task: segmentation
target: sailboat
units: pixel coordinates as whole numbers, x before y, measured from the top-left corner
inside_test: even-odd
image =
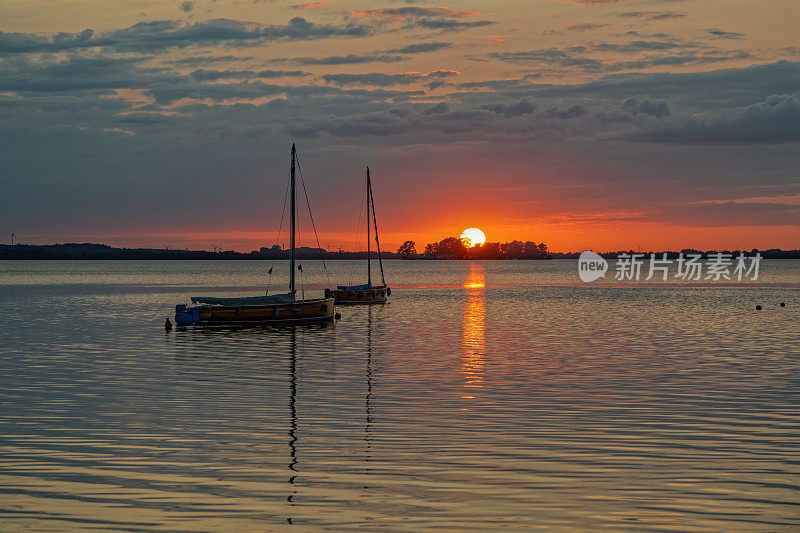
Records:
[[[326,295],[334,295],[337,304],[362,304],[385,303],[392,290],[386,285],[381,255],[371,182],[369,166],[366,170],[366,195],[367,243],[367,283],[362,285],[344,286],[339,286],[333,291],[326,290]],[[381,285],[372,285],[371,259],[370,217],[374,228],[381,279]]]
[[[290,185],[290,254],[289,258],[290,274],[288,293],[261,296],[225,298],[215,297],[192,297],[190,305],[176,305],[175,321],[177,326],[250,325],[292,323],[321,322],[333,320],[335,315],[335,298],[326,296],[320,299],[297,299],[295,286],[296,226],[296,189],[295,184],[296,148],[292,143],[291,154]]]

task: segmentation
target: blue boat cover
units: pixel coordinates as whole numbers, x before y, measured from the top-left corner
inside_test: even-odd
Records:
[[[250,297],[237,297],[229,298],[207,297],[191,297],[192,303],[198,304],[217,305],[243,307],[250,306],[255,306],[295,302],[296,300],[294,291],[289,293]]]

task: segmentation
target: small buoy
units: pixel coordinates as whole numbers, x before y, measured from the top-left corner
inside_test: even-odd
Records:
[[[337,320],[341,319],[342,316],[341,313],[337,312],[335,314],[335,319]]]
[[[760,305],[756,305],[756,310],[762,310],[762,306]]]
[[[787,305],[783,302],[781,302],[780,305],[780,307],[784,307]]]
[[[172,328],[173,327],[169,317],[167,317],[165,323],[164,328],[165,326],[165,330],[170,331]]]

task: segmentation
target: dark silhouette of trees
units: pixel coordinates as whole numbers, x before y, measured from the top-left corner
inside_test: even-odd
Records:
[[[416,256],[417,254],[414,241],[410,240],[406,241],[398,248],[397,253],[399,255],[403,258],[407,258],[412,256]]]
[[[517,240],[515,240],[508,243],[501,244],[501,251],[505,257],[514,258],[518,259],[523,257],[524,243]]]
[[[428,258],[439,259],[459,259],[463,258],[478,259],[552,259],[553,257],[545,243],[525,242],[515,240],[507,243],[489,242],[468,249],[460,240],[450,236],[439,243],[431,243],[426,246],[425,253]]]
[[[453,237],[448,237],[437,243],[430,243],[426,245],[425,253],[428,258],[445,259],[463,259],[467,257],[469,253],[467,248],[460,239]]]
[[[437,246],[437,252],[439,255],[443,255],[447,258],[456,259],[460,259],[465,258],[468,254],[468,249],[460,239],[453,237],[449,237],[442,240]]]
[[[472,258],[477,259],[497,259],[501,258],[501,244],[498,242],[485,242],[484,244],[473,247],[469,250]]]
[[[537,244],[531,241],[526,241],[523,246],[523,250],[521,256],[524,259],[545,259],[552,258],[545,243],[541,243]]]

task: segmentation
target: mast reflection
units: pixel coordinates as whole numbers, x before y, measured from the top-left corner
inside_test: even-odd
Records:
[[[297,430],[298,426],[297,419],[296,398],[297,394],[297,372],[296,349],[296,329],[292,326],[290,340],[290,400],[289,404],[290,410],[290,428],[289,435],[290,461],[288,467],[290,471],[289,483],[291,486],[291,494],[287,497],[290,507],[294,507],[293,499],[297,492],[296,484],[297,476],[297,453],[296,444],[298,439],[297,434]],[[286,522],[292,525],[292,518],[288,517]]]
[[[365,425],[365,434],[364,438],[366,445],[365,460],[366,464],[372,461],[371,449],[372,435],[372,372],[371,368],[372,350],[372,342],[371,338],[372,334],[372,305],[368,306],[367,329],[366,371],[367,391],[365,399],[366,420]],[[369,472],[369,467],[366,468],[367,472]]]
[[[483,265],[472,261],[470,265],[470,271],[468,277],[463,286],[466,290],[466,301],[464,315],[462,341],[463,347],[462,372],[465,377],[465,384],[469,387],[482,386],[485,360],[485,278]]]

